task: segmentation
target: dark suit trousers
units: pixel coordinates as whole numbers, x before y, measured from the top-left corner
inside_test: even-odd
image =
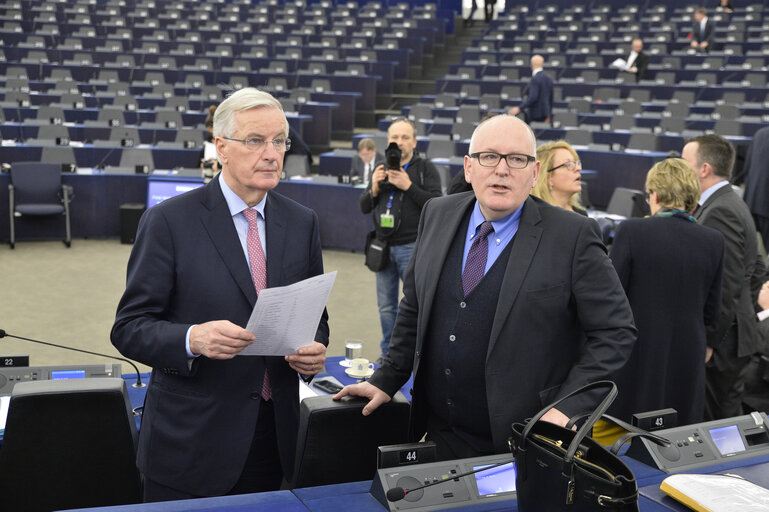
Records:
[[[262,400],[260,406],[255,432],[245,466],[237,483],[226,495],[234,495],[279,490],[283,477],[278,451],[273,402]],[[192,495],[165,486],[145,478],[144,483],[144,502],[155,502],[199,498],[204,496]]]
[[[745,383],[748,372],[751,356],[737,357],[736,327],[734,325],[726,337],[730,339],[725,344],[714,351],[711,359],[706,366],[706,382],[705,421],[734,417],[742,414],[742,401],[745,390]]]

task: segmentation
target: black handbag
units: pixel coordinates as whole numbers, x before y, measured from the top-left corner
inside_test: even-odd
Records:
[[[597,420],[606,411],[617,395],[616,385],[610,381],[600,381],[582,387],[543,409],[533,418],[524,424],[516,423],[512,425],[511,449],[515,458],[517,502],[520,512],[547,511],[594,512],[599,511],[638,512],[638,493],[634,474],[616,454],[604,448],[587,435]],[[573,395],[602,387],[611,387],[610,392],[577,432],[540,419],[545,413]]]
[[[376,232],[375,230],[368,233],[367,236],[365,248],[365,264],[371,271],[376,272],[383,270],[389,265],[389,247],[387,242],[376,238]]]

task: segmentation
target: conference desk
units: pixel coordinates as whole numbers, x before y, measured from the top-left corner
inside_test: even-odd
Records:
[[[120,205],[127,203],[147,203],[147,174],[106,175],[97,170],[98,174],[62,174],[62,183],[73,186],[74,194],[70,207],[72,234],[74,238],[92,238],[117,237],[121,234],[120,217]],[[359,199],[362,189],[334,183],[316,183],[304,180],[288,180],[280,183],[275,190],[314,210],[318,214],[322,248],[362,252],[367,233],[374,228],[371,216],[362,214],[359,205]],[[55,216],[37,218],[21,217],[16,219],[17,242],[40,239],[62,239],[64,219]],[[8,212],[8,186],[11,177],[6,173],[0,173],[0,212]],[[6,217],[0,220],[0,241],[9,241],[9,224]],[[0,155],[9,147],[0,147]],[[119,161],[119,147],[115,158]],[[104,152],[110,149],[98,148]]]
[[[387,509],[368,492],[371,485],[370,481],[356,482],[273,492],[169,502],[94,508],[77,510],[95,512],[149,512],[172,511],[176,512],[204,510],[214,512],[249,510],[255,512],[301,511],[324,512],[337,512],[341,510],[353,510],[357,512],[381,512]],[[659,492],[659,485],[667,474],[623,456],[623,461],[633,470],[640,490],[639,503],[640,512],[684,512],[690,510]],[[766,476],[769,472],[769,455],[710,467],[698,473],[712,473],[728,471],[752,475],[754,480],[767,486]],[[513,500],[466,506],[449,509],[458,512],[518,512],[517,502]]]

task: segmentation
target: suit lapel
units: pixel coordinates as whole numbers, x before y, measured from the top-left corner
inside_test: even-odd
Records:
[[[282,282],[282,277],[281,273],[282,267],[283,255],[286,248],[286,229],[284,229],[285,220],[282,216],[274,194],[275,193],[268,193],[265,208],[266,240],[266,244],[267,252],[266,256],[267,272],[267,287],[272,287],[279,286]]]
[[[518,230],[512,242],[513,244],[501,287],[489,341],[487,356],[491,354],[498,339],[502,328],[510,313],[533,260],[542,235],[542,228],[536,225],[541,221],[538,205],[529,197],[524,206]]]
[[[254,304],[256,300],[256,293],[248,265],[233,222],[232,217],[217,180],[222,178],[218,177],[208,184],[204,190],[203,201],[204,205],[208,211],[202,215],[201,220],[214,246],[230,272],[234,280],[238,285],[250,304]]]
[[[434,300],[438,282],[442,271],[451,245],[455,237],[460,224],[468,210],[474,203],[475,197],[473,193],[468,192],[455,207],[450,208],[445,212],[438,212],[442,219],[433,223],[434,228],[429,234],[425,233],[420,241],[421,250],[429,251],[430,256],[424,260],[428,262],[419,268],[424,284],[424,292],[420,298],[420,321],[418,340],[423,340],[430,316],[432,304]],[[419,279],[418,274],[414,279]],[[452,234],[446,237],[447,233]],[[418,291],[421,286],[417,286]]]

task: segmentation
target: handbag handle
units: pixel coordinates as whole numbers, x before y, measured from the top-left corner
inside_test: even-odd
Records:
[[[603,414],[600,419],[614,424],[628,431],[617,439],[610,449],[612,453],[616,455],[622,446],[630,439],[634,437],[643,437],[651,441],[660,446],[667,446],[671,444],[671,441],[665,438],[646,431],[608,414]],[[582,413],[572,417],[567,424],[565,428],[569,429],[573,425],[589,415],[589,413]]]
[[[573,458],[580,444],[595,423],[606,411],[616,397],[618,392],[615,382],[605,380],[591,383],[575,390],[539,411],[526,425],[521,436],[521,445],[526,447],[526,441],[529,433],[536,422],[540,420],[545,413],[554,408],[565,400],[577,394],[599,388],[609,387],[610,389],[606,396],[594,411],[590,415],[585,423],[577,432],[570,445],[564,458],[564,464],[571,464]]]

